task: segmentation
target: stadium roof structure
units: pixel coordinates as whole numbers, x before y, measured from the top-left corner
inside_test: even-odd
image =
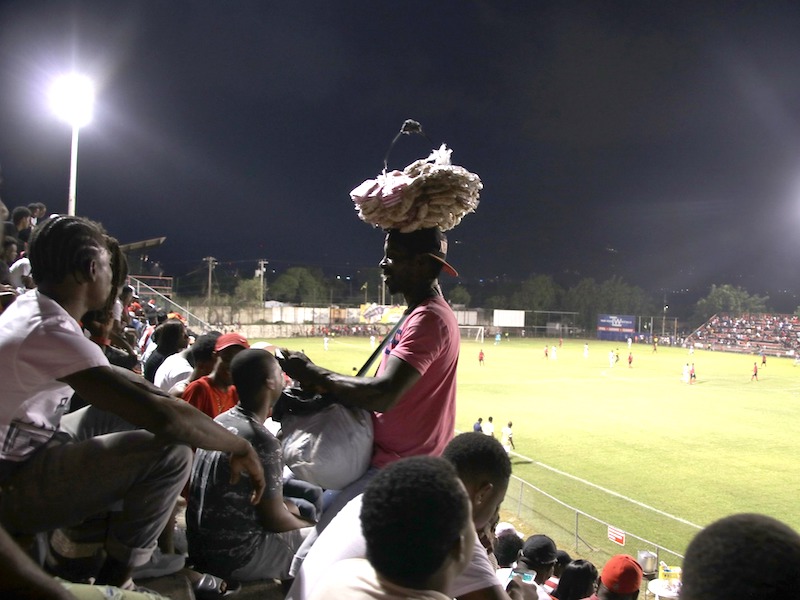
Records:
[[[154,238],[120,245],[120,250],[124,253],[128,253],[145,250],[157,247],[164,243],[167,237],[162,237]]]

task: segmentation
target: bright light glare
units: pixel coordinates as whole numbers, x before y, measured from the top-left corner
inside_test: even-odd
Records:
[[[82,75],[72,73],[56,79],[50,91],[50,104],[57,117],[74,127],[81,127],[88,124],[92,118],[94,99],[94,87],[90,79]]]

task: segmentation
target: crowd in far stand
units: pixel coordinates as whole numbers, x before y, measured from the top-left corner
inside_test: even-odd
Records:
[[[779,356],[792,356],[797,354],[800,349],[800,317],[795,315],[751,314],[736,316],[721,314],[714,316],[685,340],[687,345],[698,346],[708,349],[747,353],[767,354]]]

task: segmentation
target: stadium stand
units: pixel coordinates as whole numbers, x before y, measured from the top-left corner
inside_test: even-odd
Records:
[[[796,356],[800,347],[800,317],[795,315],[757,314],[745,314],[738,316],[732,316],[725,314],[717,314],[689,336],[686,341],[686,345],[706,349],[753,354],[763,353],[774,356]]]

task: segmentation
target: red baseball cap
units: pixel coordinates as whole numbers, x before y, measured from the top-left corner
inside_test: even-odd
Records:
[[[612,557],[603,567],[600,579],[604,586],[613,592],[624,594],[630,594],[640,589],[643,573],[642,567],[639,564],[632,556],[621,554]]]
[[[249,343],[245,337],[238,333],[228,333],[220,336],[217,340],[214,348],[215,352],[219,352],[231,346],[241,346],[246,349],[250,347]]]

